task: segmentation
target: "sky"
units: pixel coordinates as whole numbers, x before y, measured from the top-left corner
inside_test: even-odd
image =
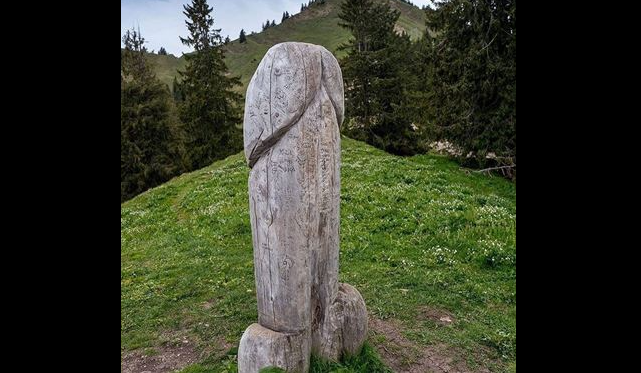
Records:
[[[146,47],[150,50],[158,51],[161,46],[165,48],[168,53],[178,56],[192,50],[180,43],[179,36],[187,37],[187,32],[182,5],[192,2],[188,0],[121,0],[121,36],[129,29],[133,27],[140,30],[142,35],[147,42]],[[237,39],[241,29],[245,30],[248,35],[252,31],[260,32],[262,24],[268,19],[280,22],[284,11],[294,14],[298,13],[302,2],[307,3],[307,0],[208,0],[208,4],[213,7],[214,27],[222,29],[221,34],[223,38],[228,35],[231,40]],[[411,0],[415,5],[420,6],[430,4],[431,0]]]

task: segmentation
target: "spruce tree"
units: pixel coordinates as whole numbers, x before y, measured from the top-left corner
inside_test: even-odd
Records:
[[[379,3],[372,0],[347,0],[342,3],[339,15],[341,26],[349,30],[354,37],[339,48],[348,52],[341,62],[346,88],[346,117],[350,118],[343,130],[349,135],[396,154],[411,154],[418,151],[418,134],[413,130],[411,118],[407,110],[409,103],[407,93],[411,78],[404,63],[412,63],[410,58],[412,46],[408,35],[396,35],[394,28],[399,16],[399,12],[391,9],[387,3]]]
[[[270,27],[272,27],[276,26],[276,24],[275,20],[272,20]]]
[[[126,31],[122,39],[124,47],[121,51],[121,73],[130,79],[134,78],[139,81],[147,81],[153,78],[152,71],[146,58],[145,57],[147,50],[144,45],[146,42],[140,33],[141,32],[134,29]]]
[[[472,153],[473,157],[467,157],[463,160],[470,166],[485,167],[487,162],[497,162],[486,158],[487,153],[493,152],[499,157],[499,161],[508,164],[516,164],[516,0],[452,0],[436,2],[436,8],[427,10],[427,27],[433,31],[433,36],[427,34],[423,42],[423,64],[430,67],[421,76],[423,88],[430,96],[425,121],[429,123],[434,137],[447,139],[464,149],[465,154]]]
[[[247,39],[246,40],[246,35],[244,29],[241,29],[239,39],[239,43],[245,43]]]
[[[158,52],[158,55],[167,55],[167,53],[164,47],[161,47]]]
[[[220,30],[213,28],[214,20],[211,14],[214,9],[207,5],[206,0],[192,0],[191,5],[184,5],[184,13],[188,19],[186,23],[190,36],[180,39],[184,44],[194,49],[194,53],[185,55],[187,63],[185,71],[181,73],[181,89],[183,100],[180,106],[180,116],[188,132],[187,150],[191,169],[201,168],[214,160],[222,158],[241,150],[241,131],[237,126],[241,121],[239,107],[241,96],[233,91],[233,87],[240,84],[239,78],[228,76],[228,69],[224,61],[224,52],[221,46]]]
[[[174,76],[174,78],[172,84],[172,92],[174,100],[178,105],[183,99],[182,88],[179,81],[178,82],[177,77]]]
[[[144,37],[134,30],[130,30],[124,35],[123,40],[125,46],[121,53],[121,202],[128,199],[145,190],[166,181],[184,170],[184,132],[177,118],[174,104],[167,86],[156,78],[151,67],[147,61]]]

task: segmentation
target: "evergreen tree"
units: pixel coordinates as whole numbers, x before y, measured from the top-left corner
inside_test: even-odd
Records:
[[[418,152],[418,134],[412,126],[412,118],[407,110],[411,102],[408,97],[408,90],[414,83],[405,63],[411,63],[411,55],[412,45],[407,35],[396,35],[394,28],[400,14],[385,3],[379,3],[372,0],[347,0],[342,3],[339,17],[341,26],[349,30],[353,37],[340,48],[349,52],[341,62],[346,88],[346,117],[350,118],[343,130],[350,136],[367,142],[378,147],[397,154],[412,154]]]
[[[123,75],[129,79],[135,78],[140,81],[147,81],[152,79],[152,71],[145,56],[147,50],[144,45],[146,42],[139,31],[133,30],[127,30],[122,38],[125,47],[121,51],[121,75]]]
[[[185,55],[187,63],[186,70],[181,73],[181,89],[183,100],[180,106],[180,116],[188,132],[187,150],[191,169],[200,168],[216,160],[239,151],[242,145],[241,132],[237,126],[241,120],[239,111],[240,95],[232,90],[234,86],[241,84],[239,78],[228,76],[228,70],[224,60],[224,52],[221,46],[220,30],[213,28],[214,20],[211,14],[214,9],[207,5],[206,0],[192,0],[191,5],[184,5],[184,13],[188,19],[186,23],[190,36],[180,39],[184,44],[194,48],[194,54]]]
[[[241,29],[239,39],[239,43],[246,43],[247,39],[246,40],[246,35],[244,29]]]
[[[174,75],[174,78],[172,84],[172,92],[174,100],[178,105],[183,99],[182,88],[182,87],[176,77]]]
[[[275,20],[272,20],[272,22],[270,26],[271,27],[277,26],[276,25],[276,24]]]
[[[424,91],[430,94],[425,121],[430,124],[433,136],[447,139],[462,147],[466,154],[472,151],[473,157],[464,159],[469,165],[484,167],[488,160],[485,155],[493,151],[506,164],[516,164],[516,0],[452,0],[436,2],[436,8],[427,10],[427,26],[434,34],[426,34],[423,43],[422,63],[429,67],[421,77]],[[477,164],[469,164],[471,160]]]
[[[164,47],[161,47],[158,52],[158,55],[167,55],[167,53]]]
[[[224,41],[224,45],[228,45],[229,44],[231,40],[230,40],[229,36],[226,36],[225,40]]]
[[[287,19],[286,16],[286,12],[283,12],[282,19],[281,18],[281,23],[282,23]]]
[[[126,200],[151,187],[158,185],[183,171],[184,167],[184,132],[177,118],[169,89],[155,77],[147,61],[144,40],[139,32],[133,30],[126,32],[123,38],[125,47],[121,52],[121,202]]]

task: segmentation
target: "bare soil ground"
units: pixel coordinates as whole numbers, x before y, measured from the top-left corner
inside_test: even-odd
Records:
[[[232,345],[222,338],[214,345],[204,348],[198,348],[197,343],[191,340],[179,332],[167,333],[161,337],[167,341],[162,346],[151,349],[141,349],[125,353],[122,357],[121,368],[121,373],[160,373],[175,372],[200,361],[204,357],[224,353],[230,349]],[[209,301],[204,306],[211,306]]]
[[[135,351],[127,353],[123,356],[121,369],[122,373],[163,373],[176,371],[196,362],[199,357],[199,353],[197,352],[193,343],[185,339],[181,345],[168,345],[155,348],[156,353],[147,355],[142,351]]]
[[[489,373],[490,371],[484,368],[480,370],[473,370],[469,368],[460,354],[444,345],[426,346],[420,346],[403,336],[401,324],[393,319],[387,320],[381,320],[370,316],[369,324],[370,332],[375,340],[380,336],[384,337],[382,342],[374,345],[383,360],[394,372],[401,373]],[[453,317],[445,311],[432,309],[426,310],[423,315],[441,324],[448,324],[453,322]]]

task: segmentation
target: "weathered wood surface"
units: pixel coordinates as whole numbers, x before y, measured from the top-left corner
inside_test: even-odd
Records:
[[[245,156],[250,167],[249,192],[259,323],[250,326],[243,336],[239,350],[239,373],[257,372],[261,367],[272,365],[291,371],[307,371],[309,364],[309,356],[311,352],[328,359],[337,360],[345,353],[357,353],[367,334],[367,317],[364,302],[357,290],[348,285],[338,283],[340,183],[340,125],[343,121],[344,101],[342,74],[334,56],[323,47],[304,43],[282,43],[271,48],[260,63],[248,87],[244,121]],[[280,356],[300,356],[306,359],[302,363],[296,358],[284,359]]]
[[[239,372],[259,372],[260,369],[271,366],[278,367],[283,367],[289,371],[298,372],[307,372],[309,369],[310,337],[308,332],[290,334],[277,332],[254,323],[245,332],[242,337],[240,342],[239,353],[238,358]]]

